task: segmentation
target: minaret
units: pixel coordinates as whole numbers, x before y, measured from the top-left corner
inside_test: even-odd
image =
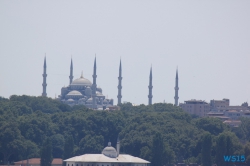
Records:
[[[148,104],[148,105],[152,105],[152,97],[153,99],[152,90],[153,89],[152,82],[152,66],[151,66],[149,80],[149,84],[148,89],[149,87],[149,92],[148,99],[149,97]]]
[[[92,104],[92,108],[95,109],[96,107],[96,86],[97,88],[96,80],[97,76],[96,73],[96,56],[95,58],[94,65],[93,76],[92,74],[93,79],[92,90],[92,100],[93,98],[92,102],[93,100]]]
[[[175,106],[178,106],[178,98],[179,100],[178,93],[179,88],[178,85],[178,70],[177,68],[176,72],[175,85],[175,89],[174,87],[175,91],[175,98],[174,96],[175,102]]]
[[[42,74],[43,78],[43,82],[42,87],[43,85],[43,91],[42,96],[46,96],[45,97],[47,96],[46,89],[47,84],[46,81],[47,74],[46,73],[46,67],[47,69],[46,62],[46,55],[44,59],[44,64],[43,69],[44,67],[43,72],[43,76]]]
[[[118,105],[121,104],[121,100],[122,96],[121,94],[122,86],[122,72],[121,59],[120,61],[119,71],[118,84],[118,97],[117,95],[118,101]]]
[[[119,156],[120,150],[120,142],[119,137],[118,135],[117,142],[117,147],[116,145],[117,151],[117,158]]]
[[[70,78],[69,83],[70,84],[71,84],[73,79],[73,66],[72,57],[71,59],[70,72],[69,80]]]

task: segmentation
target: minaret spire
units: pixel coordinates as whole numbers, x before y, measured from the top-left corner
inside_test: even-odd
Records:
[[[69,84],[71,84],[73,79],[73,66],[72,57],[71,59],[70,72],[69,80]]]
[[[119,136],[118,134],[117,143],[117,147],[116,145],[117,151],[117,158],[119,156],[120,152],[120,143]]]
[[[43,69],[43,75],[42,73],[43,78],[43,82],[42,87],[43,85],[43,91],[42,96],[46,96],[45,97],[47,96],[46,89],[47,84],[46,81],[47,74],[46,73],[46,67],[47,69],[46,62],[46,56],[45,54]]]
[[[148,105],[152,105],[152,97],[153,99],[152,90],[153,89],[152,82],[152,64],[151,66],[149,80],[149,87],[148,85],[149,90],[148,101]]]
[[[121,94],[122,88],[122,71],[121,58],[120,60],[119,70],[118,85],[118,97],[117,95],[118,101],[118,105],[121,104],[121,100],[122,96]]]
[[[96,58],[95,56],[94,64],[94,68],[92,77],[93,77],[92,92],[92,100],[93,98],[92,102],[93,100],[92,107],[94,110],[96,107],[96,86],[97,88],[96,79],[97,78],[96,71]]]
[[[178,85],[178,68],[177,68],[176,72],[175,85],[175,89],[174,87],[175,91],[175,98],[174,96],[175,102],[175,106],[178,106],[178,98],[179,100],[178,93],[179,88]]]

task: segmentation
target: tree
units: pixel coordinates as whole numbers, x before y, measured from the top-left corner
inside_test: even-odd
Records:
[[[224,160],[224,156],[230,156],[234,155],[234,145],[232,140],[232,136],[231,133],[227,132],[222,132],[218,137],[216,144],[216,164],[222,166],[231,166],[234,164],[231,162],[225,162]]]
[[[67,136],[65,142],[64,147],[64,151],[63,158],[66,159],[67,159],[73,156],[74,154],[74,141],[72,136]]]
[[[244,150],[245,154],[246,162],[249,166],[250,164],[250,143],[248,142],[245,146]]]
[[[217,137],[216,148],[216,164],[222,166],[226,165],[225,164],[225,162],[223,157],[226,153],[226,138],[225,134],[220,134],[218,138]]]
[[[52,146],[51,141],[48,137],[43,144],[42,148],[41,149],[41,166],[51,166],[52,160]]]
[[[63,135],[59,134],[54,134],[56,135],[51,136],[52,148],[52,154],[53,158],[61,158],[63,157],[64,147],[64,139]]]
[[[34,158],[35,156],[35,158],[40,156],[39,154],[39,150],[36,144],[33,142],[29,140],[25,140],[24,143],[24,147],[22,151],[21,158],[22,156],[22,159]]]
[[[164,151],[163,156],[164,154],[163,163],[166,164],[172,164],[173,163],[175,159],[175,155],[173,150],[170,148],[168,144],[165,144],[164,147]]]
[[[201,158],[202,156],[202,165],[205,166],[210,166],[212,165],[211,158],[211,153],[212,141],[211,134],[208,133],[207,132],[203,138],[202,143]]]
[[[21,134],[19,129],[17,128],[17,124],[12,122],[8,122],[10,123],[4,123],[0,124],[0,151],[3,155],[4,158],[3,159],[4,164],[7,164],[7,162],[10,156],[17,153],[22,151],[23,148],[24,150],[24,139]]]
[[[160,133],[156,133],[156,134],[153,139],[152,155],[152,166],[162,166],[164,161],[164,148],[165,150],[163,139],[161,134]]]
[[[213,135],[217,135],[223,132],[226,128],[226,127],[222,122],[222,121],[217,118],[211,118],[207,117],[209,118],[201,118],[197,120],[195,124],[196,124],[197,127],[204,130],[209,132]]]
[[[103,148],[104,143],[104,139],[102,135],[98,136],[94,135],[87,135],[82,139],[81,140],[79,144],[81,152],[82,153],[91,153],[96,154],[100,153],[100,152]]]

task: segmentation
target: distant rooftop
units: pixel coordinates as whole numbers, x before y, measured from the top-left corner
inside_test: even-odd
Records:
[[[203,100],[190,99],[192,100],[183,101],[187,104],[209,104]]]

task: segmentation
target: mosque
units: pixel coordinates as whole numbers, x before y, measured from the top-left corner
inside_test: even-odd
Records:
[[[73,80],[73,63],[71,58],[69,84],[67,87],[62,87],[61,89],[61,93],[58,97],[57,99],[64,103],[65,103],[71,106],[78,105],[84,105],[89,108],[96,109],[103,109],[114,106],[113,105],[113,99],[107,99],[102,93],[102,89],[99,87],[97,87],[96,79],[97,77],[96,68],[97,70],[96,63],[96,59],[95,57],[94,63],[93,76],[92,74],[93,80],[93,82],[92,82],[86,78],[84,78],[83,73],[82,73],[80,78]],[[122,100],[122,72],[121,59],[120,61],[119,69],[118,84],[118,93],[117,97],[118,101],[118,105],[122,103],[121,98]],[[46,56],[44,60],[43,73],[43,82],[42,87],[43,85],[43,91],[42,96],[47,96],[46,89],[47,84],[46,81],[47,75],[46,68],[47,70],[46,60]],[[150,70],[149,81],[149,86],[148,105],[152,105],[152,97],[153,99],[152,91],[153,87],[152,82],[152,66]],[[176,70],[175,87],[174,105],[178,107],[178,98],[179,100],[178,93],[179,88],[178,85],[178,70]]]
[[[65,103],[71,106],[78,105],[84,105],[89,108],[98,109],[102,109],[106,107],[113,106],[113,99],[107,99],[102,93],[102,89],[99,87],[97,87],[96,80],[97,76],[96,71],[96,59],[95,57],[94,64],[93,79],[93,83],[89,80],[88,79],[83,77],[83,73],[82,73],[80,78],[73,80],[73,63],[71,58],[69,84],[67,87],[62,87],[61,89],[61,93],[58,97],[57,99],[64,103]],[[46,62],[46,58],[45,56],[44,62],[43,85],[43,91],[42,96],[47,96],[46,89],[47,84],[46,81],[47,74],[46,71],[47,67]]]
[[[103,149],[102,154],[86,154],[78,156],[77,156],[64,160],[65,163],[66,161],[66,166],[149,166],[150,162],[143,159],[126,154],[120,154],[120,142],[118,137],[117,142],[116,150],[113,146],[112,148],[110,141],[108,144],[108,146]]]

